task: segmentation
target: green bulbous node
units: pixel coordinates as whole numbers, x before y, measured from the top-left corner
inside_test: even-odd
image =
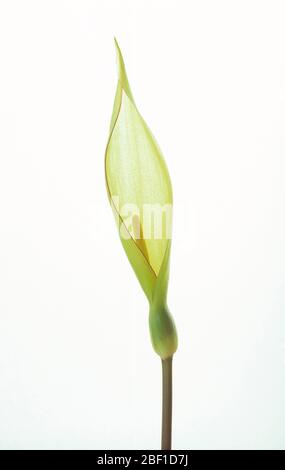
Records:
[[[173,356],[173,355],[177,349],[178,341],[176,329],[174,321],[171,315],[167,306],[165,305],[158,308],[157,306],[151,305],[149,315],[149,326],[151,339],[153,347],[155,351],[162,359],[166,359]]]

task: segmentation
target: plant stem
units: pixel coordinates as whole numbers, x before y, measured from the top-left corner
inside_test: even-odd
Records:
[[[161,448],[163,450],[171,450],[172,419],[172,356],[166,359],[162,359],[162,425]]]

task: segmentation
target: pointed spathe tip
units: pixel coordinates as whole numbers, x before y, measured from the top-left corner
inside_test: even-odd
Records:
[[[117,55],[117,62],[119,79],[123,88],[128,96],[134,102],[130,88],[125,68],[123,57],[117,40],[115,36],[114,37],[114,41],[116,49]]]
[[[117,48],[119,49],[118,41],[117,40],[115,36],[114,37],[114,41]]]
[[[121,51],[117,40],[115,36],[114,37],[114,41],[116,49],[117,57],[117,61],[119,77],[121,78],[122,76],[122,72],[124,72],[124,63]]]

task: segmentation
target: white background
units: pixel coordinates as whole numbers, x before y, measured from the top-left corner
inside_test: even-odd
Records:
[[[180,346],[174,361],[174,448],[285,448],[285,334],[284,165],[285,143],[285,5],[283,1],[170,1],[164,0],[122,1],[0,1],[0,448],[158,448],[160,439],[160,361],[153,351],[148,337],[148,305],[121,247],[105,189],[103,161],[117,78],[113,35],[119,40],[137,105],[163,149],[173,183],[175,207],[169,305],[176,320]]]

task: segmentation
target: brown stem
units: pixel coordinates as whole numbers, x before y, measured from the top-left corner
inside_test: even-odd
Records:
[[[161,450],[171,450],[172,420],[172,356],[166,359],[162,359],[162,425]]]

